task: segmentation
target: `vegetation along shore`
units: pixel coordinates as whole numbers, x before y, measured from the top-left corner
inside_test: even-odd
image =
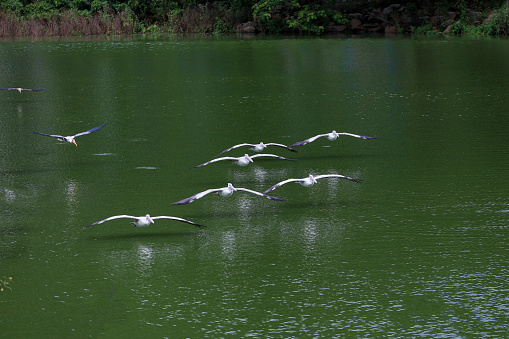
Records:
[[[397,34],[461,34],[507,36],[509,32],[509,0],[476,1],[470,0],[436,1],[432,0],[424,1],[333,0],[329,1],[281,0],[243,0],[221,1],[186,0],[121,1],[81,0],[0,0],[0,37],[41,36],[99,35],[150,33],[229,33],[233,32],[279,34],[323,34],[383,32]]]

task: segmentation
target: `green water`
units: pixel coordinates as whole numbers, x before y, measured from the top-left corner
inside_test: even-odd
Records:
[[[44,88],[41,92],[0,91],[0,278],[10,283],[0,294],[0,331],[4,337],[218,338],[251,337],[257,338],[508,337],[509,132],[507,103],[509,99],[509,40],[450,38],[423,39],[354,37],[322,38],[172,37],[140,37],[4,41],[0,43],[0,87]],[[380,137],[374,141],[343,137],[331,142],[323,138],[299,148],[298,154],[267,147],[267,152],[298,160],[258,160],[244,168],[225,161],[191,169],[237,143],[275,142],[289,144],[332,130]],[[232,185],[262,191],[287,178],[303,178],[311,174],[340,174],[362,179],[362,184],[327,178],[308,188],[291,182],[270,193],[287,201],[271,201],[240,191],[227,198],[209,195],[188,205],[175,206],[170,203],[210,188]],[[158,220],[148,228],[133,228],[127,219],[115,220],[83,230],[84,226],[116,214],[141,216],[146,214],[182,217],[207,226],[204,230],[175,221]],[[29,132],[71,135],[105,123],[102,130],[76,139],[78,147]],[[224,155],[239,156],[251,151],[239,148]]]

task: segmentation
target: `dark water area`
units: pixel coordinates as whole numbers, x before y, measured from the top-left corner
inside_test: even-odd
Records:
[[[41,92],[0,91],[0,288],[0,330],[4,336],[49,338],[71,336],[207,338],[234,337],[274,338],[389,337],[506,337],[508,314],[509,123],[508,116],[509,40],[488,38],[382,38],[378,37],[284,38],[137,36],[120,38],[11,40],[0,42],[0,87],[41,88]],[[335,142],[323,137],[292,152],[269,146],[265,152],[298,160],[258,159],[244,168],[223,160],[192,170],[227,148],[240,143],[276,142],[288,145],[332,130],[379,137],[371,141],[341,135]],[[311,174],[339,174],[361,179],[361,184],[339,179],[322,179],[309,188],[291,182],[269,193],[288,201],[271,201],[240,190],[229,197],[208,195],[182,207],[170,204],[207,189],[232,185],[262,192],[287,178],[303,178]],[[201,229],[171,220],[156,220],[149,228],[134,228],[128,219],[113,220],[82,230],[87,225],[114,215],[143,215],[181,217],[207,226]],[[77,146],[31,132],[70,135],[107,123],[102,130],[76,138]],[[236,156],[253,153],[246,146],[221,155]]]

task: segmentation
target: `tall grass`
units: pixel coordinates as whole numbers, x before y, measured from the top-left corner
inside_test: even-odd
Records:
[[[136,21],[133,16],[129,11],[124,11],[117,14],[104,12],[87,15],[71,10],[65,10],[48,18],[28,17],[24,17],[8,13],[0,14],[0,37],[41,36],[58,36],[81,35],[129,34],[134,33],[136,28]]]

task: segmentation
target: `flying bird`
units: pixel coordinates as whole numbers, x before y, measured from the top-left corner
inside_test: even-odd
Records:
[[[204,226],[182,218],[169,216],[158,216],[152,217],[147,213],[146,216],[138,217],[127,215],[120,215],[114,216],[107,218],[86,226],[82,229],[85,229],[91,226],[100,224],[111,220],[123,218],[133,219],[133,221],[129,223],[135,226],[133,227],[147,227],[155,221],[153,220],[161,219],[165,219],[174,220],[190,224],[196,226],[200,228]]]
[[[230,196],[236,191],[244,191],[250,193],[273,200],[280,201],[286,201],[286,199],[269,196],[265,194],[252,190],[244,188],[239,188],[233,187],[232,183],[228,183],[228,186],[226,187],[214,189],[209,189],[199,193],[195,194],[188,198],[172,203],[172,205],[181,205],[188,204],[207,195],[211,193],[225,197]]]
[[[262,157],[269,157],[276,158],[284,160],[288,160],[293,161],[297,159],[290,159],[272,154],[257,154],[250,156],[247,154],[243,155],[245,156],[237,157],[225,157],[217,158],[196,166],[192,168],[196,168],[204,166],[214,162],[220,161],[227,160],[231,161],[240,166],[246,166],[250,163],[253,162],[253,158]]]
[[[106,125],[106,123],[101,126],[95,127],[87,131],[76,134],[71,136],[53,135],[36,132],[32,132],[33,134],[37,134],[41,135],[46,136],[57,138],[57,140],[63,142],[72,143],[76,145],[77,146],[75,139],[76,137],[89,134],[94,132],[100,129]]]
[[[0,90],[15,90],[19,92],[20,94],[23,91],[34,91],[36,92],[44,90],[42,89],[32,89],[16,88],[0,88]]]
[[[288,179],[280,182],[271,187],[262,193],[266,194],[289,182],[296,182],[302,185],[303,186],[308,187],[313,185],[317,183],[317,179],[326,178],[331,178],[335,177],[338,178],[345,179],[358,183],[359,183],[363,180],[349,177],[337,174],[317,175],[315,176],[310,174],[308,177],[300,179]]]
[[[330,133],[320,134],[302,141],[294,143],[295,144],[290,145],[290,147],[302,146],[312,142],[321,137],[327,137],[327,139],[331,141],[335,140],[341,135],[345,135],[363,139],[378,139],[378,137],[375,137],[365,136],[349,133],[344,132],[342,133],[338,133],[334,130]]]
[[[249,149],[255,152],[260,152],[264,150],[267,146],[275,146],[279,147],[284,148],[292,152],[298,152],[297,150],[293,149],[290,147],[282,144],[276,143],[265,143],[261,142],[257,144],[245,143],[243,143],[235,145],[225,150],[218,154],[219,155],[220,155],[231,150],[240,147],[247,146],[251,147]]]

